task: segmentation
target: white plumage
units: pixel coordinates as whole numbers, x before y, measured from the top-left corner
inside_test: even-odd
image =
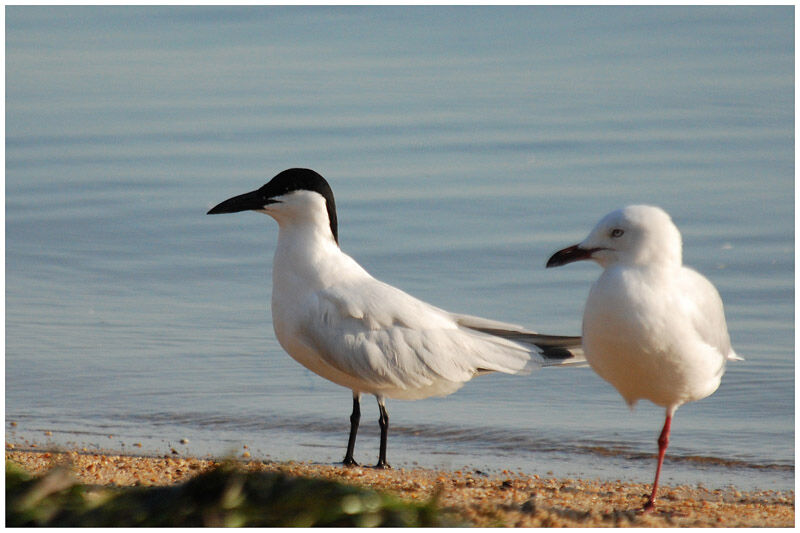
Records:
[[[301,319],[285,327],[275,327],[280,343],[291,353],[303,350],[292,343],[300,343],[312,351],[310,364],[304,364],[323,377],[355,391],[393,398],[412,400],[452,393],[482,369],[512,373],[523,371],[536,354],[516,343],[468,329],[460,325],[456,316],[426,304],[394,288],[365,275],[362,279],[316,291],[305,296],[307,305]],[[280,315],[280,298],[273,300],[273,316]],[[282,318],[278,322],[285,325],[287,321]]]
[[[544,337],[511,324],[451,313],[428,304],[374,278],[338,247],[338,223],[333,195],[326,181],[314,171],[303,169],[291,169],[281,173],[259,190],[232,198],[213,208],[209,214],[255,210],[272,216],[279,223],[279,236],[273,266],[272,314],[276,336],[282,347],[297,361],[320,376],[352,390],[354,399],[350,439],[344,463],[355,464],[352,454],[360,414],[359,401],[362,392],[376,395],[381,411],[381,452],[377,466],[386,467],[385,446],[388,417],[385,408],[385,398],[413,400],[452,393],[477,374],[493,371],[519,373],[543,366],[581,361],[579,337]]]
[[[666,408],[666,420],[659,442],[659,460],[652,494],[645,507],[649,509],[654,506],[659,474],[667,445],[671,418],[679,405],[707,397],[718,388],[727,361],[739,359],[731,347],[721,299],[715,287],[703,276],[682,264],[682,244],[680,234],[667,213],[659,208],[650,206],[630,206],[606,215],[583,242],[558,252],[551,257],[547,266],[559,266],[573,261],[592,259],[605,269],[592,287],[584,310],[582,334],[585,357],[593,369],[616,388],[631,407],[641,398]]]

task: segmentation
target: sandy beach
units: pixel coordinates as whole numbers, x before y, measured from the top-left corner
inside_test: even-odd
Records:
[[[492,476],[478,471],[440,471],[424,469],[407,469],[377,470],[366,467],[347,468],[334,465],[290,462],[286,463],[265,462],[243,458],[238,460],[244,469],[334,480],[386,492],[410,501],[427,501],[436,495],[441,509],[474,526],[539,527],[794,527],[794,491],[741,492],[732,488],[722,490],[693,486],[666,486],[661,490],[658,510],[645,514],[638,512],[650,489],[649,485],[628,482],[549,478],[507,471]],[[146,457],[75,451],[22,450],[12,444],[6,444],[6,459],[15,462],[33,474],[43,473],[58,465],[67,465],[81,482],[96,485],[170,485],[180,483],[217,465],[216,460],[185,457]]]

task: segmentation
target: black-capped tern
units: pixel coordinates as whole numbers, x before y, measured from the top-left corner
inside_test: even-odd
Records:
[[[313,170],[294,168],[283,171],[257,190],[231,198],[212,208],[207,214],[232,213],[249,210],[271,215],[279,224],[279,236],[273,264],[272,314],[276,337],[288,354],[311,371],[352,391],[353,397],[350,432],[344,464],[356,465],[353,455],[360,414],[360,398],[363,393],[373,394],[379,403],[381,438],[377,467],[388,468],[386,449],[389,416],[385,404],[386,398],[413,400],[451,394],[476,375],[489,372],[521,373],[536,367],[583,362],[579,337],[539,335],[510,324],[449,312],[430,305],[374,278],[339,247],[337,215],[333,193],[327,181]]]

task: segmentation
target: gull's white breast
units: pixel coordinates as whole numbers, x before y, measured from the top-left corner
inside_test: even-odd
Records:
[[[735,358],[730,346],[721,300],[715,288],[704,278],[692,270],[684,267],[668,268],[652,268],[618,265],[606,269],[592,288],[585,308],[583,326],[583,341],[586,359],[595,371],[614,386],[631,406],[639,399],[647,399],[658,405],[672,408],[708,396],[718,388],[727,358]]]

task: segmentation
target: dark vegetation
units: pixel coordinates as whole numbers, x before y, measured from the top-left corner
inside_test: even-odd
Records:
[[[246,472],[232,464],[223,464],[180,485],[161,487],[110,487],[79,484],[67,468],[57,467],[38,477],[32,476],[14,463],[7,461],[6,466],[6,527],[48,526],[83,527],[144,526],[148,527],[247,526],[377,526],[400,527],[445,525],[433,499],[426,504],[408,503],[386,494],[333,481],[289,476],[281,473]]]

